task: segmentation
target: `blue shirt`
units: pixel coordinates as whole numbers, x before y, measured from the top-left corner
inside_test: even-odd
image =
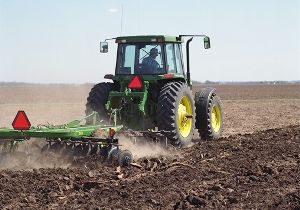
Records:
[[[152,73],[157,73],[160,66],[159,65],[159,64],[153,57],[149,56],[147,57],[144,59],[143,58],[142,64],[146,65],[147,71],[147,72]]]

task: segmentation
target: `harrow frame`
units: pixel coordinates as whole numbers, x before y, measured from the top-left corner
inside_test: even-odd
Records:
[[[132,156],[130,152],[125,150],[123,151],[119,148],[119,144],[118,139],[114,137],[115,132],[119,131],[124,127],[121,125],[107,125],[103,124],[81,125],[81,121],[89,117],[95,118],[98,113],[95,112],[90,115],[80,120],[75,120],[63,125],[40,125],[36,127],[32,127],[27,130],[16,130],[12,128],[0,128],[0,146],[2,146],[1,150],[7,152],[7,151],[12,153],[17,150],[19,143],[26,142],[32,138],[43,139],[48,143],[43,147],[41,152],[44,152],[50,149],[55,150],[56,147],[60,148],[59,150],[68,146],[75,148],[74,153],[83,153],[83,155],[91,154],[93,152],[98,155],[101,155],[109,159],[116,158],[121,166],[129,164],[132,160]],[[95,131],[104,134],[99,137],[93,135]],[[121,155],[122,152],[126,152],[127,156]]]

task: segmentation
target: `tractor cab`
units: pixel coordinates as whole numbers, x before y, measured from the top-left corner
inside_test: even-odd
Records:
[[[189,42],[194,38],[190,38],[187,42],[187,72],[184,71],[182,47],[183,37],[188,36],[200,36],[204,37],[204,48],[206,49],[210,48],[210,42],[209,37],[202,35],[184,35],[174,36],[152,35],[147,36],[128,36],[113,38],[118,45],[115,73],[116,77],[120,76],[124,79],[123,75],[158,75],[172,75],[172,78],[180,78],[187,81],[190,86],[189,59],[189,47],[188,49]],[[100,43],[100,53],[108,53],[108,45],[107,40]],[[165,80],[165,77],[161,78]]]
[[[118,45],[117,57],[115,75],[157,75],[161,75],[169,73],[184,75],[182,57],[181,38],[173,36],[132,36],[128,37],[120,37],[116,38],[116,42]],[[107,52],[108,47],[105,44],[102,48],[101,52]]]
[[[183,74],[183,69],[181,47],[178,43],[148,43],[120,43],[118,49],[118,54],[116,66],[116,75],[125,74],[147,74],[151,75],[162,74],[170,73]]]

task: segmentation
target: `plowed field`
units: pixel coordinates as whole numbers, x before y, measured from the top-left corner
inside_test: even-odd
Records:
[[[0,209],[7,209],[294,209],[300,209],[300,85],[216,85],[217,92],[223,101],[224,111],[224,137],[215,141],[200,142],[190,147],[179,150],[155,148],[148,150],[137,148],[133,150],[136,166],[121,169],[96,157],[82,158],[70,158],[54,156],[42,157],[38,154],[33,161],[29,164],[8,156],[1,156],[0,167]],[[26,111],[31,121],[35,125],[47,122],[52,123],[62,123],[83,115],[85,99],[89,90],[90,85],[72,86],[35,86],[20,87],[0,87],[0,127],[9,126],[17,110],[22,109]],[[193,90],[198,90],[202,86],[196,86]]]

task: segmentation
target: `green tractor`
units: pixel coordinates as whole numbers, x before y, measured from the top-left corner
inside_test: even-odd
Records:
[[[193,96],[189,65],[189,45],[194,37],[202,37],[204,42],[204,49],[210,49],[210,40],[208,36],[202,35],[187,35],[171,36],[155,35],[153,36],[128,36],[113,38],[118,45],[115,75],[107,74],[104,78],[112,80],[112,82],[103,82],[95,85],[91,90],[87,99],[86,108],[86,116],[96,111],[102,120],[106,121],[111,120],[114,115],[114,123],[117,120],[127,128],[138,131],[154,130],[164,132],[168,140],[168,142],[175,146],[184,146],[190,143],[194,134],[195,127],[197,129],[201,138],[206,139],[216,139],[220,137],[223,129],[223,118],[222,107],[220,99],[216,94],[214,88],[205,88],[198,92]],[[190,37],[186,44],[186,56],[187,68],[185,72],[183,61],[182,46],[184,37]],[[100,53],[108,53],[108,39],[100,43]],[[87,119],[87,124],[92,124],[95,119]]]

